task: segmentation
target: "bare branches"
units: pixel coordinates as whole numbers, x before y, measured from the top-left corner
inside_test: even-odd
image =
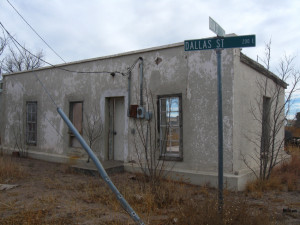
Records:
[[[44,56],[44,55],[42,51],[40,51],[36,53],[36,57],[30,54],[26,51],[23,49],[21,53],[16,52],[13,48],[9,46],[9,51],[7,55],[3,60],[2,65],[2,69],[5,73],[9,73],[27,70],[32,70],[41,67],[43,64],[42,58],[43,60]]]
[[[90,111],[92,112],[88,113],[84,113],[84,117],[85,121],[84,120],[83,127],[84,135],[88,141],[90,149],[91,147],[91,150],[93,146],[96,141],[102,136],[103,132],[103,124],[100,116],[99,111],[96,106]],[[89,158],[90,160],[89,156],[87,162],[89,162]]]
[[[145,90],[146,107],[148,112],[152,112],[152,119],[147,120],[141,119],[134,119],[135,129],[137,134],[134,140],[134,144],[138,162],[137,162],[143,174],[146,179],[150,184],[153,192],[155,191],[160,181],[164,176],[165,162],[164,154],[160,154],[160,148],[157,133],[157,123],[155,101],[151,92],[152,91]]]
[[[44,63],[43,58],[44,58],[44,54],[42,50],[39,51],[34,55],[31,54],[26,50],[25,43],[22,48],[18,48],[18,47],[11,44],[9,43],[14,43],[12,39],[14,37],[10,37],[6,36],[4,31],[2,30],[0,34],[0,56],[2,56],[0,62],[0,67],[3,73],[11,73],[20,71],[31,70],[41,67]]]
[[[7,37],[3,31],[2,32],[2,38],[0,35],[0,56],[1,56],[5,49],[8,45],[9,42],[9,38]]]
[[[274,82],[270,82],[268,78],[263,78],[257,81],[257,87],[259,91],[258,95],[254,102],[250,107],[250,112],[254,121],[261,125],[261,130],[256,135],[251,134],[251,142],[256,144],[254,146],[259,146],[260,152],[257,151],[255,156],[249,156],[254,163],[258,164],[259,170],[259,178],[263,180],[268,179],[273,168],[278,162],[278,157],[281,152],[283,152],[284,142],[284,136],[282,132],[284,128],[286,117],[292,105],[292,96],[299,88],[300,77],[299,72],[295,71],[294,63],[295,57],[285,55],[279,63],[279,66],[277,70],[279,78],[286,83],[289,83],[289,90],[285,96],[284,93],[284,89],[281,84]],[[266,44],[265,51],[265,56],[261,60],[268,70],[270,69],[271,53],[271,40]],[[250,167],[250,165],[243,154],[243,160],[246,166],[252,170],[256,174],[254,169]]]

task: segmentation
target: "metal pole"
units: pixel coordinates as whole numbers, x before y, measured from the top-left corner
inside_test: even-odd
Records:
[[[101,176],[108,185],[109,187],[113,192],[122,206],[124,208],[134,221],[140,225],[145,225],[143,222],[135,212],[124,198],[110,179],[108,175],[97,157],[87,144],[69,119],[62,110],[62,109],[58,107],[57,110],[60,115],[70,129],[82,146],[86,151],[95,164]]]
[[[223,209],[223,125],[222,104],[222,84],[221,63],[221,57],[222,49],[216,49],[217,59],[217,69],[218,89],[218,199],[219,213],[221,213],[222,215]]]

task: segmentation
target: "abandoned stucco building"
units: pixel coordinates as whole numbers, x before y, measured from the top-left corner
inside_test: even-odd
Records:
[[[138,168],[137,162],[136,143],[140,141],[136,124],[150,119],[157,133],[158,155],[164,155],[167,162],[172,164],[171,174],[181,176],[195,184],[209,183],[213,186],[217,186],[217,153],[218,149],[217,126],[217,64],[215,50],[203,51],[185,52],[183,42],[170,45],[70,63],[24,72],[4,75],[2,96],[3,106],[1,131],[2,149],[13,151],[16,146],[14,126],[18,121],[24,128],[24,139],[30,157],[57,162],[68,162],[69,158],[86,161],[87,155],[74,138],[56,111],[56,107],[40,85],[40,80],[48,90],[57,106],[62,108],[85,137],[84,127],[87,119],[84,115],[95,115],[100,117],[103,125],[103,134],[92,147],[101,161],[116,160],[124,162],[125,170],[132,171]],[[241,156],[250,155],[257,147],[245,135],[248,131],[261,129],[260,125],[251,118],[249,106],[257,96],[258,90],[256,83],[259,79],[269,79],[269,85],[282,82],[274,75],[266,72],[264,68],[240,52],[240,49],[227,49],[222,52],[224,145],[224,179],[226,187],[241,190],[251,175]],[[284,134],[284,130],[278,134],[281,138]],[[249,163],[255,165],[249,156]]]

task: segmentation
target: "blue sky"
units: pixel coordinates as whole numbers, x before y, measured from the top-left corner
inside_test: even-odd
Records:
[[[300,1],[296,0],[281,1],[277,0],[253,0],[243,1],[229,0],[225,2],[221,0],[202,1],[192,0],[146,0],[142,1],[138,0],[91,0],[87,1],[77,0],[9,0],[22,15],[59,55],[67,62],[108,55],[169,44],[191,39],[197,39],[215,36],[209,29],[209,16],[219,23],[224,29],[227,34],[232,33],[239,35],[256,34],[256,48],[246,48],[241,51],[256,61],[257,56],[263,57],[265,43],[272,39],[272,48],[271,69],[275,73],[279,60],[284,54],[297,56],[296,62],[299,62],[300,18]],[[53,64],[64,62],[52,52],[33,32],[22,20],[6,0],[1,0],[0,5],[0,20],[9,31],[22,43],[26,43],[27,47],[35,51],[43,49],[46,56],[46,60]],[[297,95],[296,104],[292,112],[300,111],[300,95]],[[298,63],[295,68],[300,69]]]

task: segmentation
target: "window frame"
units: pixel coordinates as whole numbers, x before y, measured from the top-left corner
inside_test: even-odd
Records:
[[[37,101],[26,101],[26,144],[29,145],[36,146],[37,144],[37,110],[38,104],[37,106]],[[33,140],[31,139],[33,136]],[[31,107],[34,106],[34,108]]]
[[[182,94],[180,93],[178,94],[174,94],[158,95],[157,98],[157,118],[158,139],[160,155],[159,159],[163,160],[178,161],[182,161],[183,159],[183,122],[182,117],[183,119],[182,106]],[[162,128],[165,128],[169,125],[162,125],[162,118],[161,116],[163,112],[168,112],[166,111],[162,111],[161,102],[162,99],[170,99],[172,98],[178,98],[178,110],[170,110],[169,113],[178,113],[178,126],[170,125],[170,127],[175,129],[179,129],[179,151],[177,152],[167,152],[166,148],[166,144],[161,144],[165,141],[162,132]],[[171,120],[166,117],[166,121]],[[170,143],[172,143],[172,139],[171,138]]]
[[[261,135],[261,149],[260,147],[261,154],[265,155],[269,150],[270,146],[270,140],[271,126],[270,122],[271,112],[271,98],[266,96],[263,96],[262,107],[262,125],[261,130],[262,128]]]

